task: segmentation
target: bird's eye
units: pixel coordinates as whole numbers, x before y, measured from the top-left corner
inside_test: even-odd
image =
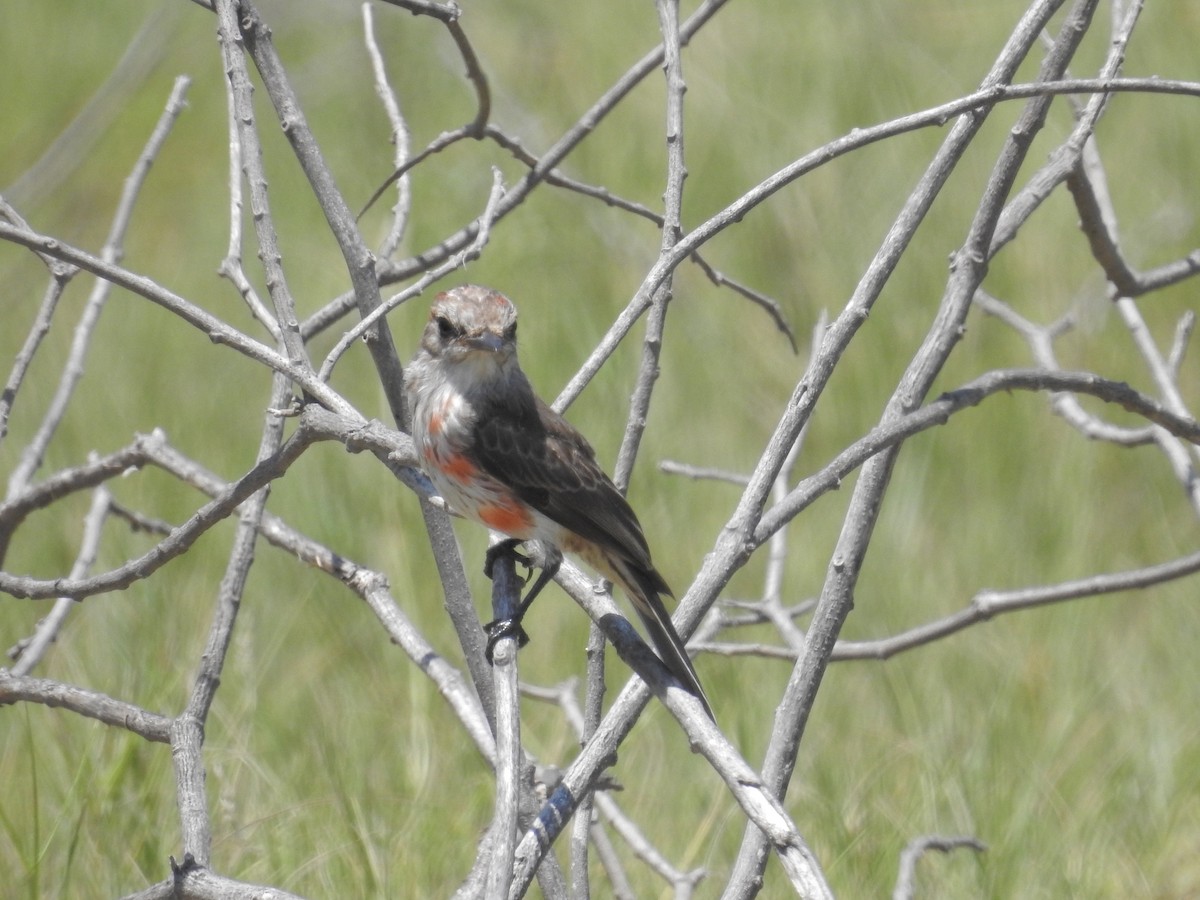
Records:
[[[459,336],[460,331],[450,320],[443,316],[437,316],[435,319],[438,329],[440,337],[444,340],[451,340]]]
[[[506,328],[503,335],[506,340],[511,341],[515,341],[517,333],[517,323],[514,322]]]

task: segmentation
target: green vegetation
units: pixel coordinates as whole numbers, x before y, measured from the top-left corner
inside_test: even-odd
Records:
[[[886,895],[907,840],[930,833],[975,835],[989,850],[927,856],[918,870],[930,897],[1188,897],[1200,892],[1200,621],[1191,580],[1145,592],[1085,600],[1007,616],[889,660],[831,666],[806,734],[786,806],[842,898]],[[313,897],[447,896],[468,870],[491,811],[491,776],[433,686],[390,642],[369,611],[336,582],[261,544],[205,742],[216,869]],[[213,15],[190,3],[11,0],[1,34],[0,191],[38,231],[98,251],[125,178],[179,74],[192,77],[187,108],[148,178],[122,263],[262,338],[218,268],[228,240],[226,104]],[[958,610],[980,589],[1041,585],[1168,560],[1196,549],[1196,520],[1161,453],[1087,441],[1050,412],[1045,396],[1000,395],[905,445],[843,637],[878,638]],[[930,129],[869,147],[806,176],[705,248],[719,270],[779,299],[803,349],[798,358],[760,309],[680,268],[654,405],[630,493],[668,582],[687,586],[733,508],[736,488],[660,474],[660,459],[749,472],[803,369],[819,312],[840,310],[944,132]],[[847,132],[972,91],[1023,10],[1023,3],[771,3],[733,3],[686,49],[688,170],[684,225],[692,226],[803,153]],[[116,897],[164,878],[180,844],[170,749],[63,711],[25,703],[0,708],[0,871],[9,897]],[[230,479],[253,463],[269,374],[139,298],[113,292],[76,397],[41,472],[78,464],[159,426],[180,450]],[[496,229],[484,256],[461,276],[509,292],[522,311],[523,364],[544,396],[555,396],[630,297],[659,250],[653,225],[579,196],[544,187]],[[463,22],[493,83],[494,119],[541,152],[658,39],[653,6],[522,2],[465,5]],[[234,529],[227,522],[147,582],[81,603],[36,675],[96,689],[167,715],[179,711],[189,692]],[[796,474],[813,472],[872,424],[928,327],[984,180],[1018,107],[1000,109],[947,187],[830,385],[812,422]],[[373,459],[319,445],[271,493],[270,510],[357,562],[385,572],[400,606],[452,662],[461,663],[414,498]],[[263,0],[262,9],[341,189],[356,206],[389,174],[391,154],[353,4]],[[1195,159],[1200,137],[1195,98],[1118,95],[1097,134],[1130,259],[1146,268],[1184,256],[1198,245]],[[1156,392],[1106,294],[1065,192],[1042,208],[990,272],[987,289],[1039,323],[1081,309],[1085,323],[1057,346],[1063,362]],[[653,705],[624,748],[615,771],[623,807],[679,867],[712,869],[698,895],[716,897],[745,821],[664,708]],[[472,94],[450,40],[436,23],[381,4],[374,9],[380,40],[417,148],[473,116]],[[349,287],[340,255],[259,91],[273,210],[292,292],[306,315]],[[568,174],[659,209],[663,182],[662,77],[641,86],[566,162]],[[512,184],[523,169],[491,145],[466,142],[415,172],[411,229],[399,257],[423,250],[482,211],[495,164]],[[701,656],[696,662],[725,732],[756,767],[790,664],[757,658]],[[90,284],[82,276],[70,289],[0,442],[0,470],[7,479],[50,399]],[[587,619],[553,588],[531,614],[521,676],[540,685],[583,674]],[[1200,7],[1149,3],[1128,55],[1127,74],[1195,78]],[[638,329],[569,412],[612,467],[639,358]],[[819,591],[849,495],[849,483],[791,524],[784,597],[795,603]],[[71,568],[87,500],[48,509],[10,548],[4,571],[51,577]],[[44,292],[44,267],[25,250],[0,243],[0,369],[9,370]],[[1002,324],[977,312],[938,386],[948,390],[991,368],[1032,365],[1027,348]],[[146,471],[110,485],[121,504],[175,524],[204,501],[162,474]],[[367,353],[356,347],[336,369],[332,385],[369,417],[388,418]],[[524,737],[542,762],[568,763],[575,737],[541,705],[528,701]],[[1142,310],[1162,348],[1196,293],[1192,281],[1151,297]],[[0,646],[28,635],[50,604],[0,597]],[[154,538],[109,524],[97,570],[147,550]],[[1072,126],[1068,106],[1059,102],[1024,174],[1028,176]],[[425,317],[421,299],[389,318],[406,359]],[[461,527],[463,552],[483,609],[482,533]],[[1098,22],[1072,72],[1091,76],[1107,50],[1108,28]],[[765,555],[734,577],[728,597],[760,595]],[[138,57],[124,83],[99,91],[124,53]],[[388,200],[363,219],[369,241],[382,237]],[[662,885],[628,854],[639,896]],[[774,862],[763,897],[789,893]],[[614,655],[607,676],[615,693],[629,673]],[[1194,387],[1199,363],[1190,355],[1179,382]],[[53,145],[57,163],[22,179]],[[314,342],[319,359],[349,324]],[[89,126],[62,136],[90,102]],[[249,237],[246,268],[259,276]]]

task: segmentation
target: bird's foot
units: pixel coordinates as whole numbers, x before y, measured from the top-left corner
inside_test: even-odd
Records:
[[[492,580],[495,561],[502,556],[508,556],[527,569],[531,569],[532,565],[529,557],[515,550],[523,542],[519,539],[509,538],[498,542],[487,549],[485,556],[484,575]]]
[[[532,602],[559,569],[562,561],[562,553],[554,546],[535,543],[532,549],[541,553],[540,557],[532,558],[516,551],[516,547],[523,542],[518,539],[511,538],[499,542],[488,549],[485,559],[484,573],[492,578],[495,561],[502,556],[508,556],[529,570],[525,582],[531,577],[533,568],[540,567],[541,571],[537,579],[519,604],[514,614],[492,621],[483,627],[488,637],[485,654],[489,663],[493,662],[494,650],[499,641],[507,637],[517,639],[518,649],[528,643],[529,639],[521,624],[522,619]]]
[[[518,649],[528,644],[529,638],[522,626],[519,618],[493,620],[482,627],[488,637],[485,650],[485,656],[489,664],[494,664],[493,658],[496,646],[503,639],[511,637],[517,641]]]

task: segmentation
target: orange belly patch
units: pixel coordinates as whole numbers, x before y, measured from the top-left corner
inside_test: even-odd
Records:
[[[474,465],[465,455],[455,453],[444,459],[439,460],[437,464],[443,473],[449,477],[461,483],[465,483],[477,474],[477,469]]]
[[[533,519],[529,512],[515,503],[481,505],[478,509],[478,517],[486,525],[495,530],[515,537],[519,537],[529,532],[533,525]]]

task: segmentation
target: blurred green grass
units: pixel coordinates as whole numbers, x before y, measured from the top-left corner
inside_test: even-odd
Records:
[[[841,897],[878,896],[891,888],[900,849],[919,833],[973,833],[990,849],[925,859],[920,878],[934,896],[1188,897],[1200,890],[1200,755],[1196,721],[1200,619],[1188,582],[1142,595],[1086,601],[1000,619],[887,662],[834,665],[812,716],[787,804]],[[490,811],[491,779],[430,685],[388,642],[366,609],[329,581],[262,547],[206,739],[217,870],[313,896],[405,897],[447,894],[467,870]],[[187,109],[150,176],[126,244],[125,263],[254,333],[235,293],[214,274],[227,242],[225,103],[213,16],[191,5],[10,2],[0,41],[0,82],[25,86],[3,99],[0,186],[36,228],[97,249],[122,182],[178,74],[192,76]],[[959,608],[978,588],[1032,585],[1157,561],[1195,548],[1195,523],[1160,456],[1084,442],[1047,413],[1044,397],[998,397],[905,446],[845,632],[848,638],[878,637]],[[859,4],[732,4],[687,50],[689,173],[684,222],[693,226],[775,169],[831,137],[971,90],[1024,7],[878,1]],[[62,712],[28,705],[0,711],[0,867],[14,896],[113,897],[162,878],[180,846],[169,751]],[[668,581],[685,586],[737,500],[733,487],[668,478],[654,469],[661,458],[747,471],[804,367],[762,313],[681,269],[656,399],[631,494]],[[76,463],[153,427],[228,478],[250,465],[268,386],[266,375],[139,300],[114,293],[77,397],[42,471]],[[523,362],[543,394],[555,395],[654,260],[659,237],[648,223],[545,188],[495,231],[486,255],[462,276],[507,290],[523,309]],[[820,310],[840,308],[938,140],[931,130],[867,149],[806,176],[706,249],[718,268],[780,298],[804,346]],[[548,146],[655,38],[650,6],[524,2],[471,6],[463,20],[492,79],[496,119],[536,148]],[[223,527],[145,584],[81,604],[39,674],[95,688],[167,714],[184,704],[233,529]],[[939,201],[820,404],[798,470],[809,473],[872,423],[927,326],[1012,108],[999,110]],[[386,571],[398,601],[440,649],[457,659],[414,501],[371,460],[318,447],[272,492],[272,510],[361,563]],[[275,0],[261,4],[323,150],[352,206],[365,199],[391,168],[386,126],[372,93],[355,5]],[[1138,265],[1163,263],[1196,247],[1194,165],[1200,122],[1189,99],[1117,96],[1099,134],[1127,244]],[[653,705],[620,756],[621,804],[680,866],[713,869],[702,896],[714,896],[741,837],[742,819],[666,713]],[[987,287],[1039,322],[1082,308],[1088,325],[1061,342],[1062,361],[1151,388],[1103,294],[1068,202],[1056,196],[994,265]],[[448,38],[435,24],[380,6],[374,15],[417,147],[472,116],[471,96]],[[340,258],[260,92],[258,105],[288,280],[304,314],[348,287]],[[660,79],[651,78],[569,159],[569,173],[656,207],[663,170]],[[494,163],[512,180],[520,170],[492,148],[468,144],[416,172],[409,252],[424,248],[483,208]],[[788,668],[779,662],[703,658],[697,664],[724,727],[755,765]],[[1129,54],[1128,73],[1195,78],[1196,8],[1150,4]],[[529,681],[554,682],[583,671],[584,617],[559,595],[540,601],[521,666]],[[112,95],[91,138],[74,137],[63,169],[9,190],[82,109],[145,21],[145,73]],[[17,403],[0,461],[7,474],[52,393],[73,321],[91,286],[78,280]],[[623,347],[569,413],[612,464],[640,350]],[[818,591],[849,492],[821,499],[792,525],[786,591],[796,601]],[[14,546],[6,568],[49,576],[71,565],[82,502],[42,513]],[[1027,364],[1027,351],[998,323],[977,315],[938,385],[947,389],[991,367]],[[0,277],[9,301],[0,354],[13,358],[44,287],[40,267],[15,248],[0,245]],[[113,485],[122,502],[178,523],[201,501],[162,476],[144,472]],[[352,351],[333,381],[365,414],[387,418],[366,353]],[[574,739],[532,702],[526,724],[531,749],[546,761],[569,761]],[[1143,305],[1161,345],[1195,294],[1186,284]],[[10,600],[0,605],[5,647],[29,632],[47,606]],[[148,544],[111,527],[100,565],[116,565]],[[414,344],[424,313],[405,307],[390,317],[405,355]],[[731,582],[729,596],[752,596],[761,588],[762,560],[755,560]],[[459,532],[478,597],[483,535]],[[1107,48],[1098,24],[1073,71],[1085,75]],[[1071,127],[1061,104],[1046,130],[1052,140]],[[659,886],[631,859],[634,882],[648,894]],[[615,658],[608,673],[614,690],[628,675]],[[384,227],[380,209],[364,220],[369,237]],[[776,869],[763,896],[786,894]],[[1182,384],[1195,385],[1196,362],[1187,361]]]

